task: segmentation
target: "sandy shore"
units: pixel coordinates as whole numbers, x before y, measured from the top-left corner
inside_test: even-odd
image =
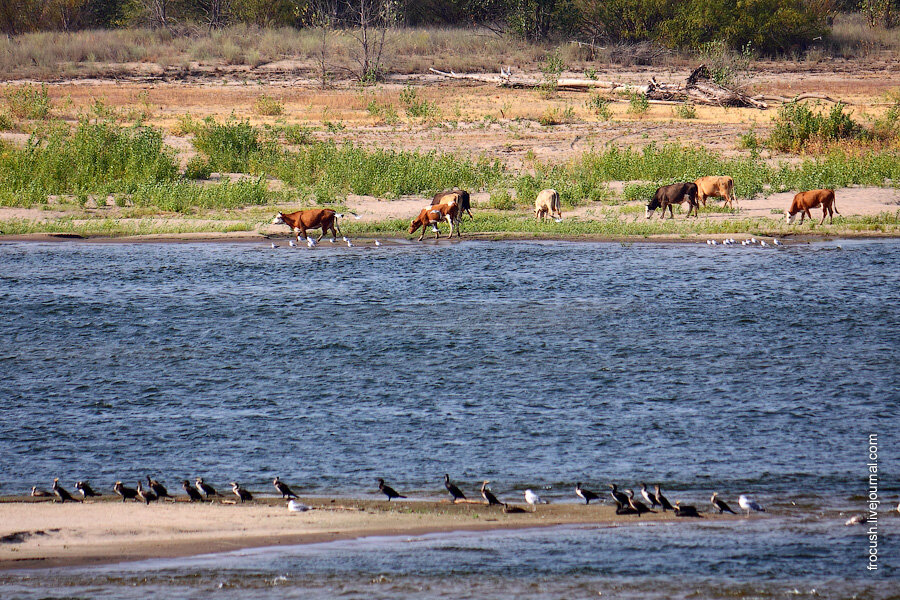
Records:
[[[555,504],[538,506],[536,511],[505,513],[502,508],[472,502],[453,505],[446,501],[396,501],[303,499],[313,510],[301,513],[289,512],[280,499],[266,498],[242,505],[215,503],[162,502],[148,506],[132,502],[123,503],[113,499],[75,504],[46,501],[36,502],[19,498],[0,499],[0,570],[85,565],[225,552],[244,548],[312,543],[379,535],[416,535],[454,531],[521,528],[573,524],[609,524],[639,521],[637,516],[617,516],[612,507],[603,505]],[[676,518],[669,512],[643,515],[640,521],[659,520],[695,521]],[[730,518],[706,513],[705,518]]]

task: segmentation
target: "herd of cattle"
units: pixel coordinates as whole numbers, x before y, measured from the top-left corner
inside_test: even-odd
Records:
[[[699,217],[699,204],[706,206],[707,198],[722,198],[726,207],[734,208],[734,182],[731,176],[708,176],[699,178],[694,182],[681,182],[659,187],[645,209],[646,218],[650,219],[657,209],[661,210],[660,220],[664,218],[668,208],[670,218],[674,219],[673,206],[688,203],[687,219],[692,215]],[[411,221],[408,232],[412,234],[421,228],[420,242],[430,226],[437,239],[441,236],[437,225],[447,222],[451,239],[455,230],[458,238],[460,234],[459,226],[463,213],[472,217],[470,196],[467,191],[456,189],[435,194],[429,207],[423,208],[417,217]],[[296,233],[298,243],[303,237],[313,246],[330,231],[334,242],[335,236],[342,235],[336,219],[345,216],[330,209],[309,209],[286,214],[279,212],[273,220],[272,224],[286,224]],[[793,223],[798,213],[802,224],[805,218],[813,219],[809,209],[821,207],[823,211],[821,225],[828,216],[831,224],[836,211],[834,189],[817,189],[796,194],[786,214],[787,223]],[[559,192],[552,189],[544,189],[538,194],[535,201],[534,217],[541,221],[549,217],[559,222],[562,218]],[[322,234],[314,241],[307,237],[307,231],[311,229],[320,229]]]

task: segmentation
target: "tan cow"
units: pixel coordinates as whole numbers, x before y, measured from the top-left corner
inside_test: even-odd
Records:
[[[561,219],[561,207],[559,193],[553,189],[545,189],[538,193],[535,203],[535,208],[534,213],[537,220],[542,220],[548,216],[553,217],[554,211],[557,215],[557,218]]]
[[[422,209],[418,217],[412,221],[408,232],[412,234],[420,227],[423,229],[418,241],[422,241],[429,225],[432,225],[437,239],[440,235],[436,225],[441,222],[446,221],[450,227],[450,233],[449,235],[452,239],[453,229],[453,223],[457,221],[458,206],[455,202],[451,204],[441,204]],[[460,237],[459,228],[457,228],[457,236]]]
[[[732,177],[728,176],[707,176],[699,178],[695,182],[698,189],[698,199],[705,207],[707,197],[715,197],[724,198],[726,205],[733,209],[734,194],[733,193],[734,183]]]
[[[289,226],[292,232],[296,232],[298,243],[301,236],[306,239],[308,229],[321,229],[321,233],[316,242],[320,241],[327,231],[331,230],[333,242],[336,235],[342,235],[336,223],[336,219],[345,216],[330,209],[309,209],[286,214],[279,212],[273,220],[271,224],[284,224]]]
[[[786,215],[786,219],[788,223],[793,223],[797,213],[801,214],[800,224],[802,224],[806,216],[812,219],[810,209],[821,206],[823,210],[823,215],[819,225],[824,223],[825,217],[829,215],[829,222],[833,223],[833,213],[841,214],[836,209],[834,189],[817,189],[812,191],[801,192],[795,195],[790,208]]]

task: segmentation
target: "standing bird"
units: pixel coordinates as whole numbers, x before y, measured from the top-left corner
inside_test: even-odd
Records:
[[[64,503],[67,501],[80,502],[80,501],[72,497],[70,493],[58,484],[59,479],[55,477],[52,489],[53,493],[59,498],[62,503]]]
[[[128,499],[137,499],[137,490],[133,488],[125,487],[121,481],[117,481],[114,485],[114,492],[122,497],[124,503]]]
[[[392,498],[407,498],[397,492],[392,487],[385,485],[384,480],[380,477],[377,481],[379,482],[378,489],[387,496],[389,502]]]
[[[221,496],[221,494],[217,492],[215,488],[210,485],[205,483],[201,477],[197,477],[195,481],[195,486],[198,492],[204,494],[208,500],[210,496]]]
[[[610,493],[618,507],[630,506],[628,495],[618,491],[617,484],[612,483],[608,484],[611,489]]]
[[[204,499],[201,493],[191,486],[190,482],[187,480],[183,480],[182,484],[183,490],[187,493],[190,502],[198,501],[203,502]]]
[[[719,513],[728,512],[733,514],[737,514],[729,506],[725,501],[717,497],[717,492],[714,492],[711,498],[711,502],[715,508],[717,508]]]
[[[536,504],[544,504],[548,503],[547,501],[542,499],[530,489],[526,489],[524,492],[525,501],[533,507],[533,511],[536,511]]]
[[[656,511],[650,509],[643,503],[639,501],[634,499],[634,492],[630,489],[626,490],[628,495],[628,499],[629,505],[639,516],[645,513],[656,513]]]
[[[467,498],[465,496],[457,486],[450,482],[449,474],[445,474],[444,479],[444,485],[447,490],[450,494],[452,498],[452,502],[455,503],[459,499],[465,500]]]
[[[141,481],[138,481],[136,489],[136,494],[138,499],[145,502],[147,506],[150,502],[158,501],[158,496],[150,489],[144,489]]]
[[[599,498],[597,494],[581,487],[581,482],[577,482],[575,487],[575,491],[576,495],[584,500],[586,505],[590,505],[589,504],[591,500],[598,500]]]
[[[739,505],[741,509],[747,511],[747,516],[749,516],[751,510],[761,512],[765,512],[764,508],[756,502],[750,498],[742,494],[739,498]]]
[[[74,487],[77,492],[81,494],[83,498],[92,497],[98,497],[103,495],[95,491],[94,491],[87,481],[82,481],[76,482]]]
[[[159,482],[153,479],[147,474],[147,479],[149,488],[156,494],[158,498],[167,498],[174,499],[168,492],[165,486]]]
[[[35,485],[32,487],[31,496],[34,497],[50,497],[54,495],[53,493],[42,490],[38,490]]]
[[[239,498],[241,503],[248,501],[252,501],[253,497],[250,492],[240,487],[239,483],[235,482],[231,482],[232,490],[235,495]]]
[[[662,494],[660,486],[657,484],[655,487],[655,495],[657,502],[662,508],[664,512],[668,510],[674,510],[674,508],[664,495]]]
[[[484,480],[481,489],[481,494],[489,506],[494,505],[500,505],[502,504],[492,492],[486,487],[489,482],[488,480]]]
[[[703,518],[697,511],[696,507],[691,505],[681,506],[680,501],[676,501],[674,511],[675,517],[686,517]]]
[[[656,497],[656,495],[647,491],[645,483],[641,483],[641,493],[646,502],[650,503],[650,508],[654,508],[660,505]]]
[[[273,480],[273,484],[277,490],[282,495],[282,499],[288,498],[288,499],[292,498],[296,499],[298,497],[291,489],[288,485],[280,481],[279,477],[277,477]]]

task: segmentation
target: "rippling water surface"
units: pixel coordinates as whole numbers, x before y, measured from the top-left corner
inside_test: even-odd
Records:
[[[152,473],[168,483],[199,475],[218,483],[237,479],[251,489],[267,489],[276,474],[308,494],[367,496],[379,476],[413,495],[438,497],[444,471],[470,489],[487,477],[502,497],[515,498],[524,487],[541,487],[552,500],[570,499],[573,482],[652,481],[705,498],[712,487],[733,494],[748,490],[770,502],[787,495],[823,505],[851,506],[865,491],[865,449],[869,433],[880,434],[882,468],[896,474],[900,401],[900,241],[847,241],[772,248],[517,242],[273,250],[256,244],[165,244],[9,243],[0,245],[0,493],[24,492],[34,485],[88,478],[102,488]],[[601,544],[610,535],[619,543],[660,535],[656,529],[506,535],[521,552],[502,556],[534,559],[524,571],[559,583],[573,572],[541,571],[563,554],[573,560],[574,581],[591,587],[596,565],[568,556],[588,537]],[[491,559],[467,551],[454,554],[464,577],[518,579],[519,575],[486,568]],[[673,549],[661,564],[635,576],[675,573],[681,555]],[[691,566],[703,577],[741,576],[737,564],[723,572],[704,562]],[[610,558],[607,549],[600,554],[608,577],[630,577],[633,573]],[[380,568],[366,566],[375,554],[359,547],[361,581]],[[704,545],[705,529],[680,538],[678,543]],[[751,544],[783,543],[757,531]],[[750,570],[747,578],[765,580],[783,577]],[[397,541],[388,555],[405,556],[407,546]],[[895,477],[885,480],[887,494],[899,491]],[[299,559],[281,557],[289,573]],[[426,569],[422,581],[443,580]],[[831,544],[823,531],[814,547]],[[425,541],[430,553],[444,542]],[[315,561],[331,564],[324,549]]]

